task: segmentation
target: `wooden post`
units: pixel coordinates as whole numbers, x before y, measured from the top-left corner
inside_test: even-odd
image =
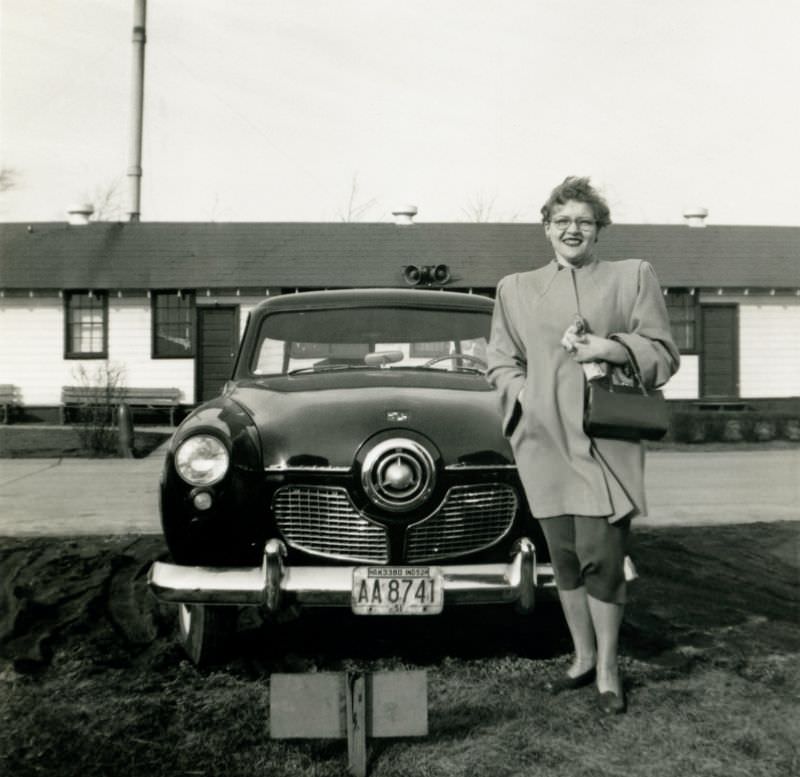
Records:
[[[133,458],[134,432],[133,421],[131,411],[128,405],[124,402],[120,402],[117,409],[118,441],[118,452],[121,457],[126,458]]]
[[[366,682],[364,672],[346,672],[346,725],[348,745],[348,765],[350,770],[355,777],[366,777],[367,772],[366,701]]]

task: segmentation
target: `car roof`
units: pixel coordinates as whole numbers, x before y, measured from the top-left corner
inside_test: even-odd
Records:
[[[370,288],[368,289],[349,289],[301,292],[284,294],[269,298],[258,305],[254,312],[281,312],[299,310],[334,308],[386,306],[418,307],[480,312],[491,312],[494,303],[490,298],[475,294],[452,292],[432,289]]]

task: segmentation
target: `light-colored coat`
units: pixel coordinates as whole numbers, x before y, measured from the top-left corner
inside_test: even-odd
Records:
[[[539,518],[565,514],[606,517],[610,521],[646,513],[644,486],[644,449],[642,443],[589,437],[583,432],[584,374],[580,365],[561,347],[561,338],[578,311],[571,273],[577,286],[581,312],[595,335],[618,339],[635,355],[646,387],[661,387],[679,367],[679,354],[671,336],[668,315],[659,283],[649,262],[631,259],[614,262],[595,260],[573,271],[554,261],[538,270],[507,276],[498,283],[489,349],[488,379],[497,389],[503,412],[503,432],[510,439],[518,469],[533,515]]]

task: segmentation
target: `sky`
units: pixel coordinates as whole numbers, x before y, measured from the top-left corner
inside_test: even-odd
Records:
[[[142,221],[390,221],[393,207],[407,202],[418,206],[417,222],[539,221],[539,209],[552,188],[568,175],[588,175],[607,197],[617,223],[681,223],[686,207],[706,206],[709,224],[800,225],[800,45],[800,4],[793,0],[378,0],[148,0],[141,217]],[[0,221],[60,221],[70,205],[110,194],[122,214],[128,209],[133,0],[0,0],[0,168],[13,171],[13,187],[0,194]]]

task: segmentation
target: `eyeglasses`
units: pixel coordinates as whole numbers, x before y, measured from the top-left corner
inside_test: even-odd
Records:
[[[573,222],[579,230],[585,233],[591,232],[595,228],[596,224],[594,220],[582,218],[575,219],[571,219],[564,217],[560,217],[552,220],[551,222],[557,230],[567,230]]]

